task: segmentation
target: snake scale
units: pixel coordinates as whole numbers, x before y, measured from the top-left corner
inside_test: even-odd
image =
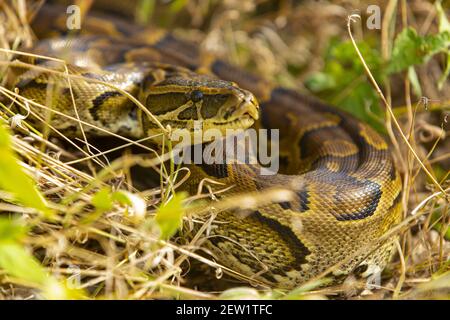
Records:
[[[343,112],[293,90],[274,86],[256,76],[220,60],[200,54],[198,47],[167,32],[139,28],[120,18],[91,14],[84,19],[82,28],[77,34],[61,35],[65,30],[65,10],[56,6],[43,6],[33,21],[34,32],[43,39],[31,51],[35,53],[65,59],[70,72],[86,78],[108,82],[134,96],[165,126],[193,129],[193,120],[200,120],[208,128],[248,128],[256,121],[264,128],[280,130],[280,159],[284,172],[273,175],[260,175],[258,165],[238,164],[194,165],[189,183],[195,189],[202,179],[207,178],[235,187],[221,197],[261,191],[279,186],[290,189],[294,195],[293,199],[258,206],[243,217],[228,211],[218,213],[216,219],[219,223],[210,232],[207,245],[219,263],[261,283],[282,288],[292,288],[319,275],[335,265],[332,275],[347,275],[358,267],[366,275],[382,270],[391,255],[393,239],[380,241],[383,235],[401,219],[401,178],[393,163],[387,142],[369,126]],[[118,134],[138,138],[157,133],[160,129],[145,113],[120,92],[103,84],[79,79],[72,79],[72,89],[78,112],[75,114],[68,86],[62,77],[30,69],[16,77],[15,85],[23,96],[45,105],[49,86],[58,93],[50,105],[53,109]],[[76,135],[78,124],[57,114],[52,117],[51,125],[69,135]],[[37,59],[35,65],[56,69],[54,62]],[[86,134],[95,135],[100,133],[85,126]]]

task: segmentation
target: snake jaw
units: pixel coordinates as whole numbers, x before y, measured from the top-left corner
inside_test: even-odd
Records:
[[[239,101],[234,108],[228,108],[229,115],[222,115],[217,119],[213,122],[213,127],[218,128],[222,130],[231,129],[246,129],[252,126],[259,117],[259,105],[256,99],[253,94],[247,91],[242,90],[242,95],[239,95]]]
[[[235,112],[234,116],[235,118],[239,118],[245,115],[249,115],[254,121],[258,120],[259,116],[259,105],[255,97],[250,93],[245,96],[243,100],[239,105]]]

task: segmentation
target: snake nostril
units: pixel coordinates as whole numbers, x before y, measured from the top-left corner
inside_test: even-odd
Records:
[[[364,273],[368,270],[368,266],[367,264],[364,264],[360,265],[354,269],[353,273],[357,275],[360,275]]]
[[[229,111],[228,109],[224,115],[224,119],[226,120],[230,118],[236,110],[236,109],[237,108],[233,107],[229,109]]]

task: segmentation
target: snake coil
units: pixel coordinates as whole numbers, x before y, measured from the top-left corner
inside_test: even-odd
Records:
[[[159,128],[145,117],[140,110],[118,90],[101,82],[107,82],[135,96],[166,126],[193,128],[193,122],[200,120],[209,128],[248,127],[259,117],[260,127],[280,130],[280,159],[285,171],[274,175],[261,175],[258,165],[229,163],[211,165],[199,164],[191,167],[192,175],[189,184],[194,190],[202,179],[209,178],[233,187],[223,197],[248,193],[257,193],[279,186],[292,190],[294,196],[288,201],[260,205],[243,217],[228,211],[218,213],[216,219],[219,223],[210,232],[207,243],[218,262],[260,282],[286,288],[292,288],[324,272],[336,264],[333,275],[347,274],[359,266],[366,266],[365,275],[383,270],[391,254],[392,240],[380,241],[382,237],[401,217],[400,201],[401,179],[392,161],[387,143],[372,128],[343,112],[291,90],[273,86],[256,76],[216,59],[202,59],[196,46],[164,32],[143,30],[119,19],[88,16],[79,35],[52,37],[37,44],[31,52],[66,59],[70,72],[84,78],[72,80],[72,88],[80,119],[112,132],[139,138],[158,132]],[[17,77],[15,83],[22,95],[45,104],[48,86],[52,85],[57,93],[52,104],[53,110],[74,116],[73,105],[64,77],[28,69]],[[56,30],[65,30],[58,7],[44,6],[32,24],[39,35],[54,34]],[[52,118],[52,125],[70,135],[77,134],[77,123],[57,115]],[[37,65],[60,70],[47,61],[34,61]],[[94,130],[88,130],[88,134],[100,134]]]

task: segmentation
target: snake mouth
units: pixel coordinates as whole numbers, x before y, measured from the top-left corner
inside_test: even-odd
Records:
[[[253,95],[250,94],[240,103],[234,115],[236,118],[241,117],[245,117],[247,116],[251,118],[255,121],[259,119],[259,105]]]
[[[254,122],[259,119],[259,107],[258,103],[253,95],[249,92],[245,92],[244,96],[241,99],[240,103],[235,106],[230,108],[224,115],[220,117],[220,120],[216,118],[213,122],[213,125],[222,127],[227,126],[230,128],[240,128],[245,129],[253,125]]]
[[[243,114],[237,118],[231,119],[233,120],[223,121],[216,121],[212,124],[218,128],[220,128],[225,127],[231,129],[238,128],[245,129],[251,127],[258,118],[255,118],[254,115],[248,114]]]
[[[214,125],[221,128],[226,127],[232,129],[246,129],[252,126],[255,121],[259,119],[259,106],[255,98],[251,94],[246,96],[236,108],[232,110],[231,115],[227,117],[222,121],[214,121],[213,124]]]

